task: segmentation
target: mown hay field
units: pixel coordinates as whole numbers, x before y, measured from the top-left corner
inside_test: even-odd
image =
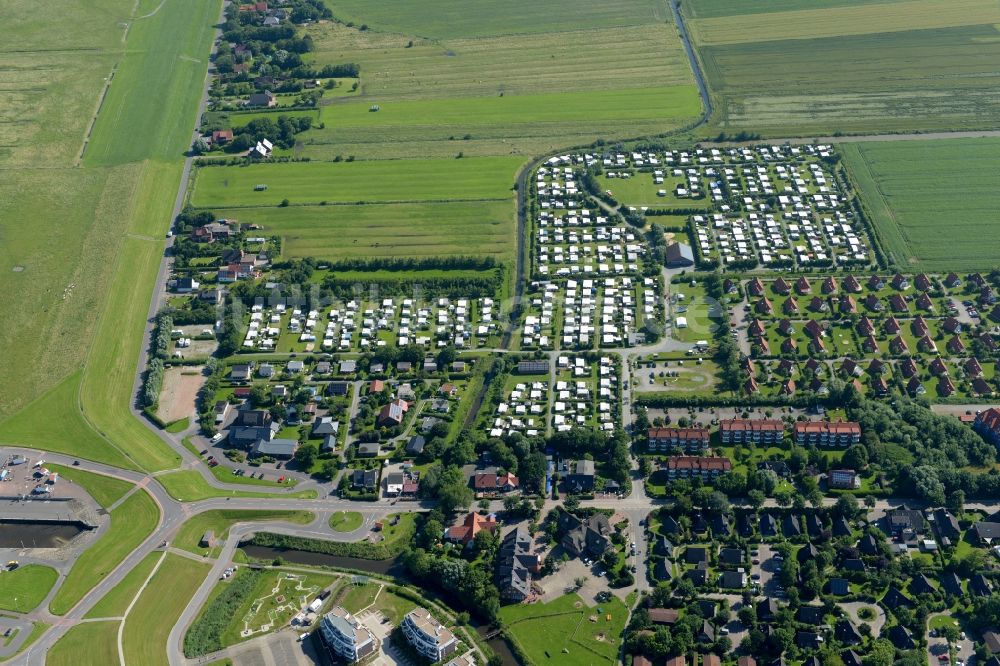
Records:
[[[519,158],[491,157],[493,158],[409,160],[325,163],[311,162],[259,164],[248,166],[205,167],[198,170],[191,201],[194,206],[205,208],[219,208],[231,206],[275,206],[287,198],[292,204],[331,202],[378,202],[455,201],[488,199],[511,200],[516,169],[522,163]],[[258,191],[254,188],[263,184],[267,189]]]
[[[264,207],[228,210],[226,214],[237,218],[242,222],[261,224],[266,235],[278,235],[283,239],[282,256],[287,258],[308,257],[332,261],[354,257],[400,257],[493,256],[502,262],[512,258],[516,249],[516,238],[510,220],[514,212],[512,201],[471,201],[394,204],[281,207]]]
[[[411,15],[414,8],[399,2],[364,6],[367,30],[327,21],[307,29],[317,49],[307,57],[318,65],[354,62],[361,66],[358,95],[325,97],[320,120],[325,124],[301,135],[297,154],[320,160],[352,155],[366,159],[500,155],[534,156],[560,147],[590,143],[597,139],[627,138],[665,132],[693,121],[702,110],[689,65],[666,6],[649,5],[645,0],[577,6],[561,17],[547,4],[541,18],[540,9],[519,1],[499,12],[484,8],[471,26],[460,20],[438,30],[427,26],[428,16],[410,16],[406,25],[383,13],[386,6]],[[594,22],[592,12],[605,13],[615,18]],[[521,25],[522,11],[535,17],[534,23]],[[496,31],[487,26],[495,12]],[[463,4],[462,17],[475,11]],[[347,10],[339,4],[334,15]]]
[[[994,237],[1000,227],[1000,191],[996,186],[996,175],[1000,169],[1000,139],[970,139],[855,143],[841,145],[844,162],[867,207],[886,250],[901,269],[936,271],[985,271],[997,265],[995,245],[982,240]]]
[[[1000,22],[1000,3],[990,0],[907,0],[882,4],[863,4],[855,6],[824,7],[718,17],[692,20],[690,26],[694,39],[703,46],[801,39],[810,39],[958,27]]]
[[[707,46],[699,46],[699,55],[717,110],[705,133],[749,131],[768,136],[786,137],[848,133],[954,130],[995,127],[1000,115],[1000,99],[995,92],[1000,82],[1000,32],[993,24],[922,30],[901,30],[887,33]]]
[[[512,0],[503,4],[484,0],[432,0],[416,3],[405,0],[386,0],[376,3],[365,0],[338,0],[329,4],[335,17],[345,23],[350,22],[380,30],[403,33],[434,39],[556,32],[601,27],[627,26],[668,21],[671,12],[660,0],[612,0],[582,3],[571,0],[553,0],[544,4],[529,0]]]

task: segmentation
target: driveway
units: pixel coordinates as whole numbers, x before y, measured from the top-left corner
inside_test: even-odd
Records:
[[[784,592],[777,589],[781,585],[776,577],[777,570],[781,563],[774,557],[776,553],[770,544],[760,544],[758,547],[758,560],[761,564],[751,565],[751,575],[756,574],[760,577],[759,582],[763,596],[780,598],[784,596]]]
[[[387,639],[395,627],[389,622],[384,622],[384,617],[379,611],[370,611],[359,614],[358,620],[370,629],[381,644],[381,652],[369,662],[373,666],[413,666],[413,661],[402,651]]]

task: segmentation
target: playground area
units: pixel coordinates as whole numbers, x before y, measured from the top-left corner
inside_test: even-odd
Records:
[[[243,625],[240,635],[244,638],[268,632],[285,625],[320,592],[321,586],[312,583],[306,575],[279,572],[268,594],[255,599],[241,621]]]

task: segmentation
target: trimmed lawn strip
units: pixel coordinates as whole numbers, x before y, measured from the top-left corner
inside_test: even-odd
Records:
[[[28,564],[11,571],[0,572],[0,586],[3,590],[0,600],[0,609],[22,613],[30,612],[42,602],[58,578],[58,573],[50,567],[37,564]]]
[[[59,639],[48,653],[45,662],[46,666],[78,666],[85,654],[87,663],[98,664],[118,664],[117,637],[120,621],[104,621],[77,625],[71,628]]]
[[[151,496],[143,489],[134,494],[110,513],[111,524],[105,534],[79,556],[50,604],[50,611],[56,615],[63,615],[79,602],[102,578],[112,572],[124,558],[143,542],[155,529],[159,516],[159,511]]]
[[[170,631],[191,598],[203,581],[210,569],[210,564],[193,561],[178,555],[168,554],[158,570],[140,596],[125,622],[123,634],[123,650],[126,663],[150,666],[170,664],[167,657],[167,643]]]
[[[83,487],[96,502],[106,509],[111,506],[134,487],[132,483],[124,480],[96,473],[85,471],[75,467],[68,467],[52,463],[45,466],[52,472],[57,472],[62,477]]]
[[[225,541],[232,526],[240,522],[279,521],[300,524],[307,524],[315,519],[315,514],[305,511],[273,510],[211,510],[199,514],[189,519],[182,525],[173,538],[173,546],[202,556],[207,549],[198,545],[206,531],[212,530],[217,544]]]
[[[158,476],[157,479],[174,499],[184,502],[191,502],[218,497],[269,498],[281,498],[314,499],[317,495],[315,490],[283,494],[256,492],[237,490],[225,490],[214,488],[208,484],[198,471],[190,470],[182,470]]]
[[[361,527],[364,519],[362,513],[351,511],[340,511],[331,515],[329,522],[330,528],[338,532],[353,532]]]
[[[110,618],[122,616],[129,605],[161,556],[161,552],[155,551],[150,553],[123,578],[121,582],[117,585],[86,613],[84,618]]]

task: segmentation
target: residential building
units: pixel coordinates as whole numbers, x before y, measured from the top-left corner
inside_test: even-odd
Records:
[[[846,469],[835,469],[829,471],[828,480],[828,486],[832,489],[860,489],[860,479],[858,475],[854,470]]]
[[[476,534],[484,529],[494,533],[499,527],[499,525],[494,514],[482,515],[476,512],[473,512],[468,514],[462,522],[448,529],[446,533],[446,538],[450,541],[460,543],[466,546],[474,540]]]
[[[666,452],[676,448],[689,453],[701,452],[708,447],[710,440],[710,431],[705,428],[680,428],[671,427],[667,428],[651,428],[647,430],[650,452]]]
[[[563,476],[566,486],[567,492],[580,493],[593,492],[595,481],[595,465],[593,460],[586,460],[582,459],[569,462],[566,466],[566,470]]]
[[[400,399],[396,399],[383,406],[378,415],[377,423],[379,427],[393,427],[401,425],[409,406],[406,401]]]
[[[977,415],[972,428],[985,439],[994,445],[1000,447],[1000,409],[994,407],[984,410]]]
[[[418,607],[407,613],[401,625],[403,633],[407,640],[420,654],[433,662],[438,661],[456,651],[459,642],[452,632],[437,620],[433,616],[426,608]]]
[[[325,645],[334,653],[349,662],[354,662],[378,651],[378,643],[373,633],[353,616],[340,606],[336,606],[328,613],[324,617],[320,625],[320,635]]]
[[[533,552],[531,535],[525,528],[521,527],[509,532],[501,542],[497,557],[497,585],[502,599],[512,601],[524,601],[532,594],[532,576],[540,572],[541,557]]]
[[[473,488],[476,494],[487,496],[493,496],[505,494],[519,490],[519,479],[514,475],[509,473],[497,474],[496,471],[478,472],[473,477]]]
[[[604,514],[597,513],[583,521],[572,514],[562,511],[559,517],[559,528],[565,533],[560,543],[566,551],[574,556],[588,555],[596,559],[600,557],[612,547],[610,536],[613,530],[608,519]]]
[[[783,439],[785,426],[781,420],[763,419],[732,419],[720,421],[719,433],[722,444],[728,444],[749,443],[767,445],[780,443]]]
[[[719,475],[731,471],[732,463],[728,458],[722,457],[678,456],[673,456],[667,459],[667,475],[670,480],[679,479],[686,479],[697,477],[704,479],[713,479]]]
[[[799,421],[793,425],[793,437],[796,444],[803,446],[813,445],[822,446],[839,446],[844,447],[860,442],[861,434],[861,429],[859,424],[855,422]]]

